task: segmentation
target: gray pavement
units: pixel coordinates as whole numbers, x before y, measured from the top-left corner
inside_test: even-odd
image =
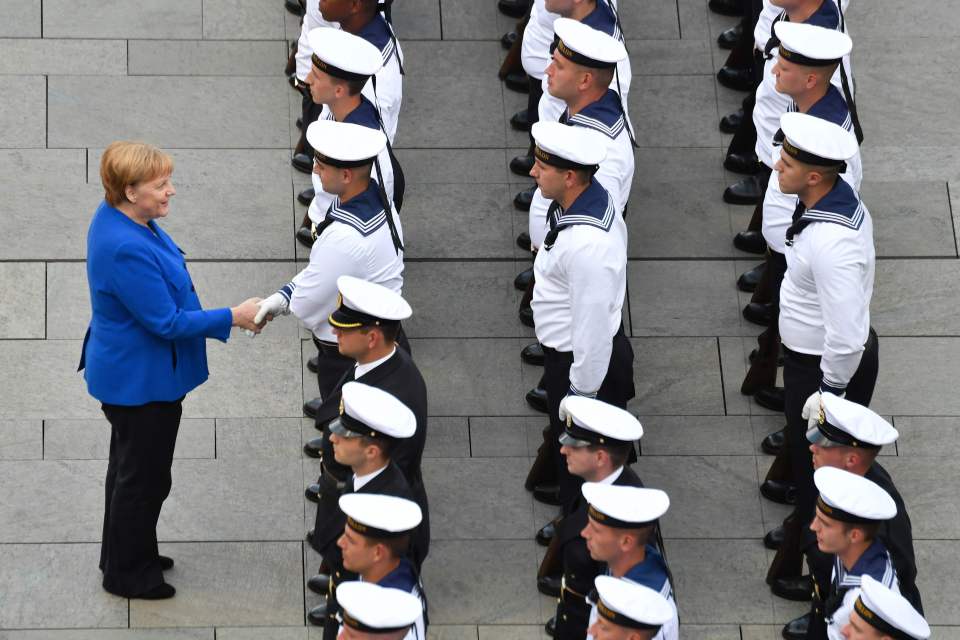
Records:
[[[178,560],[169,578],[179,595],[166,602],[127,601],[101,591],[97,566],[108,433],[106,423],[75,370],[89,311],[83,263],[87,222],[101,195],[97,170],[101,150],[114,139],[143,138],[173,153],[179,192],[166,226],[185,250],[202,301],[212,307],[271,292],[290,277],[307,256],[292,235],[304,212],[293,197],[309,180],[288,166],[299,102],[281,74],[287,45],[299,26],[277,0],[0,0],[0,390],[0,640],[320,638],[303,620],[316,599],[303,585],[319,561],[301,539],[314,511],[301,492],[318,468],[298,447],[315,433],[299,407],[316,389],[305,365],[312,346],[292,319],[279,319],[254,341],[236,333],[229,344],[209,343],[211,380],[186,400],[171,494],[160,521],[161,550]],[[534,577],[541,550],[531,537],[552,512],[533,502],[521,484],[545,421],[522,402],[540,371],[521,364],[517,353],[533,334],[517,322],[512,276],[528,264],[512,240],[527,222],[509,202],[524,181],[509,174],[505,162],[527,143],[506,121],[526,100],[503,89],[495,74],[502,56],[497,39],[513,26],[489,0],[398,0],[395,22],[407,56],[404,103],[397,144],[409,180],[404,220],[408,243],[406,293],[416,312],[407,330],[430,389],[431,425],[424,472],[431,501],[434,540],[425,570],[434,640],[538,639],[555,603],[536,592]],[[770,556],[759,539],[785,512],[760,498],[756,488],[770,462],[756,444],[782,421],[738,392],[756,330],[741,319],[734,277],[755,261],[729,244],[750,211],[720,202],[721,189],[735,177],[724,172],[717,118],[735,107],[741,96],[718,86],[712,75],[724,59],[713,38],[734,21],[708,13],[704,0],[621,0],[635,75],[630,105],[640,144],[631,206],[628,329],[637,352],[635,410],[647,430],[638,469],[648,484],[668,490],[674,505],[662,524],[681,611],[683,639],[771,640],[802,607],[772,597],[762,581]],[[960,84],[950,61],[960,52],[959,19],[949,3],[854,0],[847,17],[854,39],[860,113],[866,132],[864,197],[875,218],[878,260],[872,322],[881,335],[881,367],[874,408],[894,421],[902,437],[883,459],[905,497],[913,519],[921,591],[936,638],[960,638],[960,475],[960,394],[956,393],[960,340],[957,234],[953,210],[960,178]]]

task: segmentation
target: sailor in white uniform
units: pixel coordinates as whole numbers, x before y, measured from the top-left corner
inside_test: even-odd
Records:
[[[675,619],[676,613],[674,605],[657,591],[625,579],[619,579],[608,576],[598,576],[595,580],[595,588],[598,598],[596,604],[597,615],[589,630],[588,637],[594,640],[617,640],[623,638],[634,640],[652,640],[663,637],[661,629]]]
[[[887,587],[869,575],[863,575],[861,579],[860,594],[854,603],[847,625],[841,628],[841,634],[847,640],[883,640],[887,638],[894,640],[927,640],[931,634],[929,625],[920,613],[902,596],[895,590]]]
[[[339,637],[345,640],[424,640],[424,636],[415,636],[416,622],[422,615],[422,606],[419,598],[404,590],[388,587],[384,587],[368,582],[353,581],[342,583],[338,588],[338,596],[341,607],[342,628]]]

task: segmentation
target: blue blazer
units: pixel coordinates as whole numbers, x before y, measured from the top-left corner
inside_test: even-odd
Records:
[[[133,406],[155,401],[175,401],[208,379],[205,339],[209,336],[226,342],[232,325],[232,314],[229,308],[203,311],[186,266],[182,251],[154,221],[149,222],[149,228],[138,224],[104,201],[95,212],[87,237],[87,272],[92,311],[92,318],[84,342],[79,370],[83,368],[89,394],[104,403]]]

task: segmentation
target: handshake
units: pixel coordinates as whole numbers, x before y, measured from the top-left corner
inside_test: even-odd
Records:
[[[278,315],[285,315],[289,313],[289,294],[288,290],[289,284],[282,289],[265,299],[257,298],[251,298],[231,309],[233,321],[231,325],[243,328],[246,334],[251,338],[260,333],[267,323]]]

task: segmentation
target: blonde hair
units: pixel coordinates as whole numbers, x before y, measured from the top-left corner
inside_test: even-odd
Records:
[[[105,192],[105,199],[112,207],[127,201],[125,189],[129,186],[172,174],[173,168],[173,159],[156,147],[147,143],[127,141],[117,141],[108,146],[102,156],[100,166],[100,176]]]

